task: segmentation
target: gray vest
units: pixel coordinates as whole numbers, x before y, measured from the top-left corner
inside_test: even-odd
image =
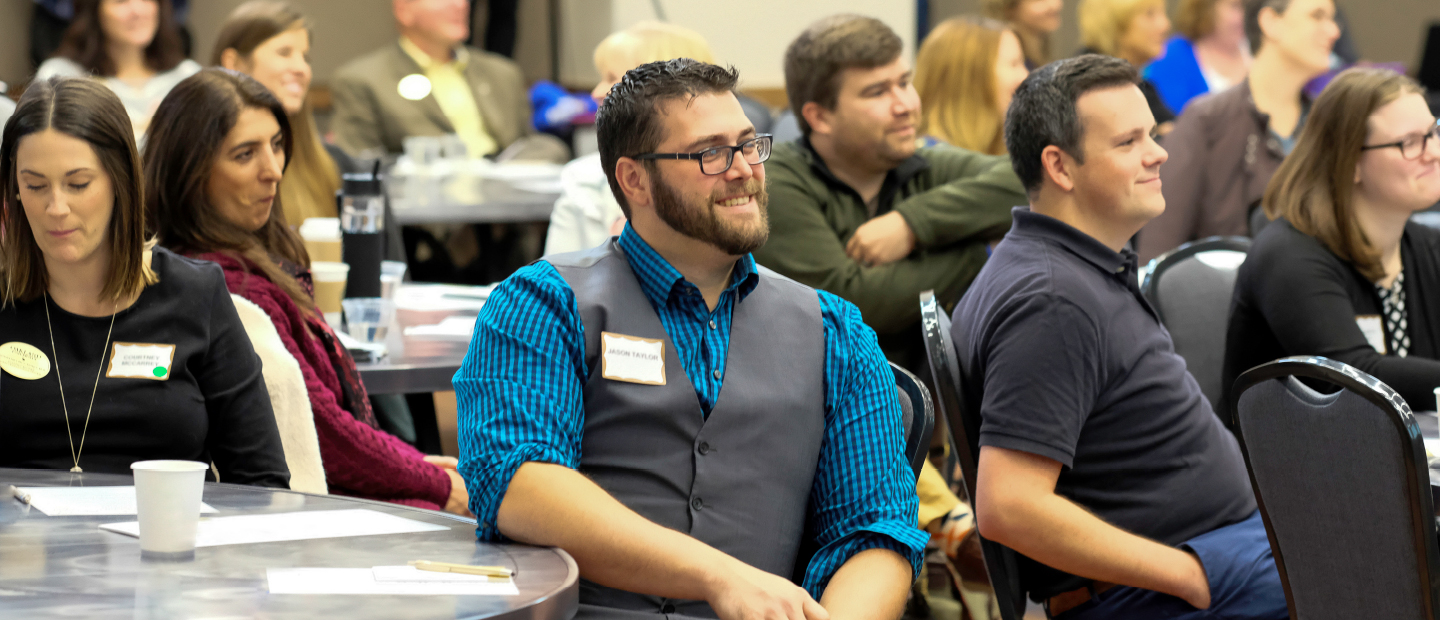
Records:
[[[806,523],[807,506],[824,432],[824,342],[822,318],[816,291],[761,267],[756,288],[734,310],[722,390],[708,417],[703,414],[694,386],[685,373],[676,348],[644,294],[619,245],[613,240],[592,250],[546,258],[573,289],[584,330],[587,379],[584,389],[584,424],[580,470],[626,506],[655,523],[688,534],[752,566],[788,578],[792,573]],[[599,358],[601,331],[664,340],[665,386],[647,385],[604,379]],[[581,580],[579,618],[653,618],[657,613],[714,618],[715,613],[706,602],[670,600],[608,588]]]

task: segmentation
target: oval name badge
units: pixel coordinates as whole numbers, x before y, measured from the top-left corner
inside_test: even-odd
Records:
[[[15,341],[0,345],[0,368],[18,378],[28,380],[36,380],[44,377],[48,374],[51,367],[51,363],[47,356],[39,349],[27,343]]]

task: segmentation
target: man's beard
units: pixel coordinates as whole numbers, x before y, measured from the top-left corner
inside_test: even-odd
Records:
[[[656,211],[661,220],[685,236],[708,243],[729,255],[736,256],[747,254],[762,246],[768,238],[768,195],[762,182],[753,177],[742,184],[730,185],[718,190],[703,204],[686,204],[685,199],[668,184],[655,175],[652,182]],[[717,211],[717,202],[723,198],[741,192],[752,195],[758,207],[759,220],[738,224],[722,220]]]

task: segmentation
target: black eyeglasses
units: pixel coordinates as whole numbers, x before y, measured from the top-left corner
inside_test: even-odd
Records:
[[[633,156],[638,160],[674,159],[683,160],[698,160],[703,174],[710,175],[723,174],[731,168],[735,152],[740,152],[748,164],[757,165],[767,161],[771,152],[772,138],[771,134],[760,134],[735,146],[717,146],[693,153],[648,153]]]
[[[1440,119],[1436,124],[1430,131],[1423,134],[1410,136],[1400,141],[1384,144],[1363,146],[1361,151],[1394,147],[1399,149],[1403,158],[1407,160],[1418,160],[1426,150],[1432,138],[1440,144]]]

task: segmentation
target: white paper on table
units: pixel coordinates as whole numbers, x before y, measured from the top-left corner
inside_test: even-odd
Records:
[[[473,286],[438,284],[402,284],[396,294],[395,303],[397,309],[402,310],[437,311],[477,311],[482,308],[489,295],[494,290],[494,285],[482,286]]]
[[[1427,452],[1428,452],[1427,456],[1440,457],[1440,438],[1424,438],[1423,442]]]
[[[440,582],[418,581],[377,581],[371,568],[272,568],[266,570],[270,594],[407,595],[471,595],[514,596],[520,594],[512,579],[501,582],[447,581]]]
[[[450,572],[425,571],[412,566],[376,566],[371,569],[376,582],[429,582],[492,583],[511,583],[513,579],[506,577],[491,577],[480,575]]]
[[[427,523],[366,509],[349,509],[345,510],[299,512],[223,517],[203,519],[197,524],[196,547],[262,543],[313,539],[441,531],[451,529],[445,526]],[[134,537],[139,537],[139,522],[100,524],[102,529]]]
[[[20,491],[29,495],[31,507],[49,516],[83,516],[138,515],[135,486],[106,486],[104,487],[21,487]],[[201,513],[217,513],[216,509],[202,502]]]
[[[403,334],[412,337],[468,339],[472,337],[477,316],[451,316],[443,319],[439,324],[431,325],[416,325],[405,328]]]

